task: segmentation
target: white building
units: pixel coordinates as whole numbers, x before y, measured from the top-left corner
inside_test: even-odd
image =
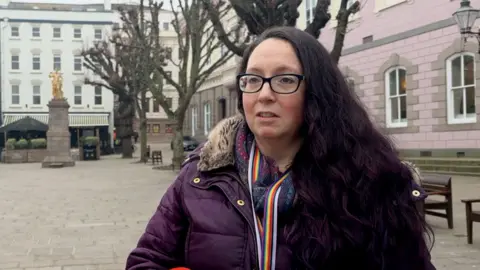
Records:
[[[70,127],[73,145],[80,136],[87,136],[97,132],[104,143],[112,143],[111,135],[113,131],[113,95],[110,90],[83,84],[85,76],[89,76],[82,64],[81,51],[89,46],[96,40],[102,40],[108,35],[115,18],[110,1],[95,5],[82,5],[39,3],[23,3],[6,0],[0,0],[0,38],[1,42],[0,53],[0,67],[1,115],[0,124],[6,125],[28,115],[42,122],[48,122],[48,103],[52,97],[49,73],[58,68],[63,75],[63,92],[70,105],[69,113]]]

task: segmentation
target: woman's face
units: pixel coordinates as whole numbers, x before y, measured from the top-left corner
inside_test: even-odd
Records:
[[[273,91],[270,84],[265,82],[260,90],[255,93],[242,93],[243,107],[247,123],[250,129],[257,138],[272,139],[277,139],[294,138],[297,134],[303,120],[303,108],[305,93],[304,81],[300,81],[297,91],[287,94],[280,94]],[[286,41],[279,39],[270,38],[259,44],[250,55],[245,73],[249,74],[258,75],[264,78],[268,78],[284,74],[292,74],[303,75],[303,70],[299,60],[296,55],[293,47]],[[282,92],[282,89],[292,89],[292,91],[297,87],[298,83],[293,80],[296,77],[281,76],[271,81],[274,90]],[[261,77],[253,77],[249,82],[256,84],[261,81]]]

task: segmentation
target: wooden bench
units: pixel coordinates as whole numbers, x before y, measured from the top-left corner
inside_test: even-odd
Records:
[[[472,244],[473,242],[473,222],[480,222],[480,211],[474,211],[472,208],[472,204],[475,203],[480,203],[480,199],[464,199],[466,200],[461,200],[464,204],[465,202],[466,214],[467,235],[467,240],[468,244]]]
[[[155,163],[159,164],[160,163],[164,164],[163,163],[162,151],[156,150],[158,151],[152,151],[151,154],[152,165],[154,165]]]
[[[453,210],[452,193],[451,176],[446,175],[424,174],[422,176],[422,186],[428,196],[423,205],[424,213],[435,216],[445,218],[447,219],[448,227],[449,229],[453,229],[454,226],[453,221]],[[443,200],[432,199],[429,197],[434,195],[444,196]],[[438,210],[446,211],[444,213],[438,211]]]

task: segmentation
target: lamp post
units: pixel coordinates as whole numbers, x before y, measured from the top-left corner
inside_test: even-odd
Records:
[[[480,44],[480,31],[472,31],[472,28],[476,20],[480,13],[480,10],[472,8],[469,0],[462,0],[460,4],[460,8],[455,12],[452,15],[455,21],[459,27],[462,37],[466,40],[471,37],[475,37]],[[480,47],[479,52],[480,54]]]

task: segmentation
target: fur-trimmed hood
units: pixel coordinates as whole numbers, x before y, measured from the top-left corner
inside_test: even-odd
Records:
[[[235,139],[238,128],[244,123],[244,117],[240,114],[236,115],[221,121],[210,131],[207,142],[204,145],[200,151],[200,159],[197,165],[198,170],[204,172],[213,170],[234,164],[234,153]]]

